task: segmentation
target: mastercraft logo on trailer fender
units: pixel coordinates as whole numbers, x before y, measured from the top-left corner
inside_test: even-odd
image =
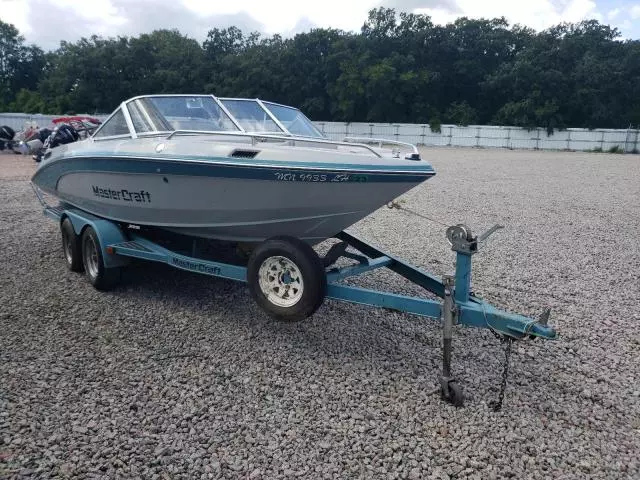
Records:
[[[151,203],[150,194],[149,192],[143,190],[137,191],[130,191],[126,189],[120,189],[116,190],[111,188],[103,188],[93,185],[92,186],[93,194],[98,197],[107,199],[130,202]]]

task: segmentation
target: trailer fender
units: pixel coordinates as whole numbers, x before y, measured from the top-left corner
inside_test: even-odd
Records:
[[[106,248],[107,246],[119,243],[126,242],[128,239],[126,235],[115,223],[75,209],[65,209],[61,217],[61,222],[65,218],[69,218],[73,226],[75,233],[80,236],[87,226],[91,226],[95,231],[98,237],[102,251],[105,267],[109,268],[125,266],[130,263],[130,259],[119,255],[107,253]]]

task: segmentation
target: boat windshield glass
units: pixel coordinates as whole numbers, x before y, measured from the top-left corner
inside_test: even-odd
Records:
[[[265,110],[261,107],[257,101],[244,99],[219,99],[246,132],[270,132],[283,133],[283,130],[273,120]]]
[[[263,102],[265,105],[285,128],[292,134],[302,136],[320,138],[324,138],[324,136],[300,110],[294,108],[268,102]]]
[[[186,130],[211,131],[240,131],[231,119],[220,107],[212,97],[204,96],[160,96],[156,97],[143,97],[130,101],[127,105],[136,132],[141,133],[161,131]]]
[[[130,135],[129,129],[126,122],[124,115],[121,108],[118,108],[114,114],[102,124],[101,128],[95,133],[95,137],[99,138],[104,137],[120,136],[125,135]]]

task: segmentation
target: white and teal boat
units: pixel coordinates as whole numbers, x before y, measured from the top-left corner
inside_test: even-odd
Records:
[[[58,147],[48,151],[31,181],[36,187],[67,205],[106,219],[125,224],[155,227],[189,235],[238,242],[259,242],[278,235],[292,236],[313,244],[333,236],[393,199],[433,176],[435,172],[429,163],[421,159],[415,146],[399,142],[348,138],[340,142],[326,139],[299,109],[256,99],[220,98],[210,95],[150,95],[132,98],[122,103],[90,138]]]

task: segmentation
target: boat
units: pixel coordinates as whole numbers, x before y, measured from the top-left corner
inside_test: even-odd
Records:
[[[327,139],[298,108],[257,99],[225,98],[204,95],[143,95],[126,100],[86,139],[48,149],[31,181],[41,191],[58,199],[61,205],[74,207],[95,216],[122,224],[157,228],[191,236],[235,242],[258,243],[276,236],[291,236],[313,245],[333,236],[436,174],[432,166],[421,158],[416,146],[391,140],[351,139],[336,141]]]

